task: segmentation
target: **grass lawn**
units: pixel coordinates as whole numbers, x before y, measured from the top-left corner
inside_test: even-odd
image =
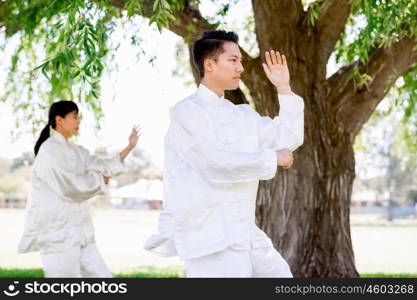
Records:
[[[379,273],[368,273],[366,274],[361,274],[361,278],[417,278],[417,272],[416,274],[410,273],[389,274]]]
[[[183,269],[179,267],[156,268],[156,267],[149,266],[145,267],[136,268],[120,273],[115,273],[112,275],[116,278],[178,278],[185,277]],[[22,269],[4,268],[0,268],[0,278],[43,278],[43,273],[42,269]],[[368,273],[364,274],[360,274],[362,278],[417,278],[417,274],[407,273],[395,274],[373,273]]]
[[[143,267],[131,269],[121,273],[113,273],[114,278],[174,278],[185,277],[184,271],[178,267],[174,267],[158,268],[150,266],[148,267]],[[0,278],[43,278],[44,276],[43,270],[39,268],[26,269],[14,268],[0,268]]]

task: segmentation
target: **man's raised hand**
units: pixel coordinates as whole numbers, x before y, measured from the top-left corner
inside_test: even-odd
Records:
[[[287,63],[285,55],[281,55],[278,51],[271,50],[265,52],[265,61],[267,62],[262,64],[266,75],[273,85],[277,88],[279,93],[286,94],[291,94],[290,81],[290,77]]]

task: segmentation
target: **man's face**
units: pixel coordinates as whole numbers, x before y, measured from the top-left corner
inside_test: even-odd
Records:
[[[233,90],[238,88],[241,75],[244,69],[242,65],[242,57],[241,53],[237,44],[233,42],[226,42],[222,45],[224,52],[218,55],[217,60],[211,59],[207,59],[209,60],[206,67],[205,72],[205,76],[210,76],[211,78],[218,86],[224,90]]]

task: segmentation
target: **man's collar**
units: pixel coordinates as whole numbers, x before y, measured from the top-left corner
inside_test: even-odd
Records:
[[[209,103],[218,106],[223,105],[225,102],[224,95],[223,95],[220,97],[214,92],[202,84],[200,84],[197,90],[196,94],[203,98],[205,100]]]

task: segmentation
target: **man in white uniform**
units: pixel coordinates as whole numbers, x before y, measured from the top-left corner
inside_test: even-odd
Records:
[[[266,52],[266,63],[262,65],[268,78],[277,89],[280,108],[279,118],[262,117],[248,105],[235,105],[223,97],[224,91],[237,89],[243,69],[237,36],[234,32],[213,31],[207,32],[193,46],[194,62],[201,75],[202,81],[196,93],[177,103],[170,111],[171,123],[165,138],[164,197],[164,209],[160,216],[158,234],[151,236],[143,248],[164,256],[178,255],[184,261],[187,277],[293,277],[288,264],[274,248],[270,239],[255,224],[255,205],[259,180],[273,179],[278,166],[289,168],[292,164],[292,152],[303,143],[304,103],[300,97],[292,93],[289,83],[289,73],[285,56],[273,51]]]

